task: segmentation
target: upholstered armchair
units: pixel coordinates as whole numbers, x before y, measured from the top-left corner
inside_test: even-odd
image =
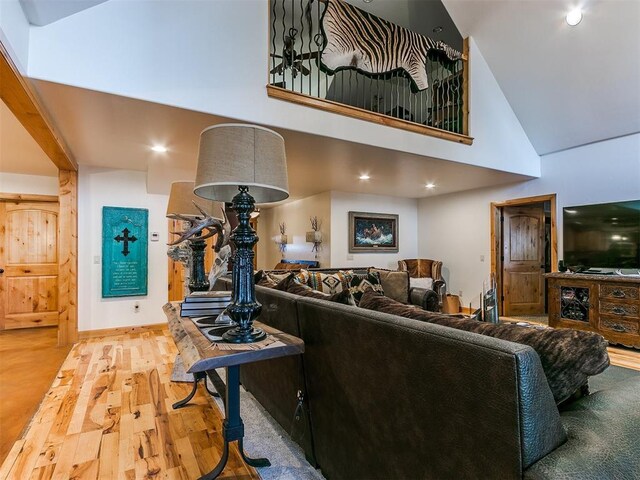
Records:
[[[398,269],[409,273],[411,290],[416,289],[416,293],[420,290],[424,289],[433,291],[434,295],[425,296],[429,303],[422,308],[431,311],[440,311],[442,303],[443,296],[446,292],[446,284],[441,274],[442,262],[430,259],[405,259],[398,261]]]

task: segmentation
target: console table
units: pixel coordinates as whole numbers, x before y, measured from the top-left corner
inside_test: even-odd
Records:
[[[240,455],[247,464],[254,467],[270,466],[268,459],[253,459],[248,457],[243,450],[244,427],[240,413],[240,387],[239,373],[240,365],[285,356],[304,353],[304,342],[300,339],[258,322],[253,322],[256,326],[263,329],[267,334],[267,338],[259,342],[248,344],[236,344],[212,342],[198,329],[191,319],[180,317],[179,303],[167,303],[163,308],[168,320],[170,331],[179,351],[187,372],[194,374],[194,389],[188,397],[174,405],[174,409],[182,407],[193,397],[198,381],[208,376],[224,398],[225,418],[222,431],[224,442],[223,454],[217,466],[209,473],[201,477],[201,480],[211,480],[216,478],[223,470],[227,462],[230,442],[237,441]],[[226,369],[226,387],[220,380],[214,369],[223,367]]]
[[[553,327],[570,328],[598,332],[610,342],[640,349],[640,278],[610,275],[557,273],[546,274],[548,281],[548,297],[549,325]]]

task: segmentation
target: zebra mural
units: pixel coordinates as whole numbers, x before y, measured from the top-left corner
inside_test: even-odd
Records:
[[[371,76],[385,75],[402,69],[411,80],[411,90],[415,93],[426,89],[429,85],[426,68],[427,55],[440,55],[452,62],[461,58],[462,54],[441,41],[436,41],[368,13],[341,0],[317,0],[326,5],[321,21],[325,41],[320,58],[322,67],[329,75],[344,69],[354,69]],[[309,0],[310,7],[314,0]]]

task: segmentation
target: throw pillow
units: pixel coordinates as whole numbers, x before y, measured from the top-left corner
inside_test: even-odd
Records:
[[[384,290],[381,284],[380,277],[377,272],[371,272],[363,275],[353,274],[352,275],[349,285],[349,289],[354,298],[357,306],[358,305],[363,295],[366,291],[370,290],[384,296]]]
[[[288,277],[291,273],[283,273],[279,274],[268,272],[270,273],[266,273],[266,274],[273,282],[278,283]]]
[[[410,278],[410,288],[420,288],[424,289],[431,290],[433,286],[433,279],[429,277],[424,277],[422,278]]]
[[[304,270],[299,273],[303,276],[307,274],[306,282],[300,281],[313,289],[324,293],[328,293],[332,294],[341,292],[343,290],[349,289],[350,276],[348,272],[339,271],[335,273],[331,273],[313,272]]]
[[[609,357],[606,349],[607,341],[597,333],[567,329],[534,329],[511,324],[492,324],[425,311],[405,305],[383,296],[377,295],[373,292],[365,292],[359,303],[360,307],[424,321],[531,346],[538,353],[544,371],[555,400],[558,405],[568,398],[587,383],[588,377],[599,374],[609,366]]]
[[[397,301],[405,304],[409,303],[410,279],[407,271],[398,271],[375,268],[371,267],[368,272],[373,272],[379,275],[381,284],[385,295]]]
[[[314,298],[342,304],[355,306],[355,301],[349,290],[346,289],[334,294],[329,294],[318,291],[308,286],[301,284],[295,279],[295,275],[291,275],[291,276],[279,283],[275,288],[279,290],[305,297]]]

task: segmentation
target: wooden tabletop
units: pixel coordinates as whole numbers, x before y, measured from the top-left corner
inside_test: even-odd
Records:
[[[300,339],[258,322],[254,321],[253,325],[264,330],[267,334],[267,338],[259,342],[244,344],[237,344],[222,342],[213,342],[206,338],[190,318],[186,317],[180,317],[179,302],[166,303],[163,308],[168,320],[169,327],[186,369],[188,373],[202,372],[222,367],[232,366],[291,355],[304,353],[304,342]]]

